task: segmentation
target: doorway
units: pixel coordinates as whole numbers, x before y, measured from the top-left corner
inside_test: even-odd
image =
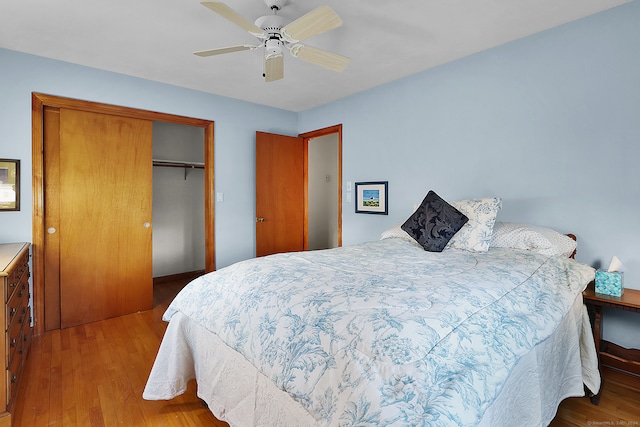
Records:
[[[342,123],[324,128],[304,133],[298,136],[304,140],[305,162],[305,200],[304,249],[308,250],[333,248],[342,246]]]
[[[308,154],[307,168],[308,172],[307,182],[308,194],[307,200],[308,222],[307,230],[308,240],[308,250],[331,249],[339,246],[338,237],[338,208],[340,201],[337,196],[338,189],[341,185],[338,172],[339,168],[339,154],[338,134],[335,133],[309,139],[307,148]]]
[[[296,137],[260,132],[256,132],[256,256],[263,256],[277,253],[342,246],[342,124],[325,128],[301,134]],[[323,193],[322,199],[333,207],[327,211],[321,211],[314,202],[309,202],[310,198],[320,197],[319,193]],[[319,185],[309,184],[310,173],[319,177]],[[314,235],[311,245],[309,239],[310,227]],[[317,162],[323,166],[314,167]],[[320,239],[316,236],[324,234]],[[325,143],[329,149],[324,149]],[[326,213],[329,217],[323,218]]]

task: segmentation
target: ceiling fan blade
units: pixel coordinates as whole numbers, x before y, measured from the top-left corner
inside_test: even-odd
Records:
[[[281,29],[281,34],[284,40],[293,43],[306,39],[341,26],[343,22],[339,16],[329,7],[324,5],[315,9],[290,23]]]
[[[252,50],[257,48],[260,46],[242,45],[235,46],[208,50],[193,52],[197,56],[205,57],[235,52],[248,50]]]
[[[263,36],[264,32],[263,30],[247,20],[228,6],[221,2],[215,1],[213,2],[201,2],[202,5],[217,13],[221,16],[252,34],[256,36]]]
[[[306,45],[296,44],[290,48],[291,54],[295,57],[314,64],[322,66],[333,71],[342,72],[347,67],[350,62],[349,58],[344,56]]]
[[[264,73],[265,82],[269,82],[278,80],[284,78],[284,56],[281,54],[277,55],[269,55],[265,56]]]

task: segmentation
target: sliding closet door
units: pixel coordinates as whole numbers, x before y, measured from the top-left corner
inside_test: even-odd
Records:
[[[151,228],[152,208],[152,121],[60,108],[59,169],[59,190],[58,195],[59,225],[55,227],[59,244],[60,319],[62,328],[118,316],[152,308],[153,291],[152,280],[152,232]]]

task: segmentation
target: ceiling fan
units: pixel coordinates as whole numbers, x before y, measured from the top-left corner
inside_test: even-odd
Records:
[[[254,24],[248,21],[224,3],[217,1],[200,3],[261,40],[259,45],[251,45],[247,44],[209,50],[194,52],[198,56],[205,57],[234,52],[264,48],[264,67],[263,76],[266,83],[284,78],[284,62],[283,53],[284,49],[288,49],[292,56],[337,72],[341,72],[346,68],[350,61],[347,57],[303,44],[299,42],[341,26],[343,22],[337,14],[328,6],[321,6],[315,9],[290,23],[286,23],[287,19],[276,14],[289,0],[264,0],[267,6],[272,10],[273,14],[259,17]]]

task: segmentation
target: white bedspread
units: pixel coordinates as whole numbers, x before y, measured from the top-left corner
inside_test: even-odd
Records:
[[[432,255],[396,238],[338,250],[278,255],[244,262],[197,279],[175,299],[164,318],[172,319],[143,396],[148,399],[168,399],[182,392],[186,381],[197,376],[200,394],[217,416],[237,425],[405,425],[489,425],[517,412],[498,402],[518,399],[518,407],[526,408],[517,396],[524,396],[537,407],[548,405],[551,409],[537,411],[535,426],[549,421],[562,397],[582,394],[583,367],[594,369],[592,356],[580,364],[580,337],[584,337],[586,351],[594,345],[587,325],[585,329],[580,293],[593,277],[593,269],[566,258],[546,257],[524,251],[494,250],[482,254],[457,251]],[[237,400],[218,401],[230,390],[217,390],[238,374],[228,372],[241,358],[241,372],[249,372],[248,388],[238,393]],[[507,392],[505,387],[518,387],[525,382],[510,379],[535,371],[535,378],[525,381],[534,393]],[[268,411],[261,403],[263,395],[271,395],[274,388],[281,396],[275,400],[287,402]],[[595,391],[600,378],[596,375],[585,379]],[[247,400],[261,411],[246,411]],[[224,347],[231,364],[221,362]],[[557,396],[548,400],[549,386]],[[565,349],[558,358],[551,350]],[[256,417],[269,419],[268,423],[257,422]]]

